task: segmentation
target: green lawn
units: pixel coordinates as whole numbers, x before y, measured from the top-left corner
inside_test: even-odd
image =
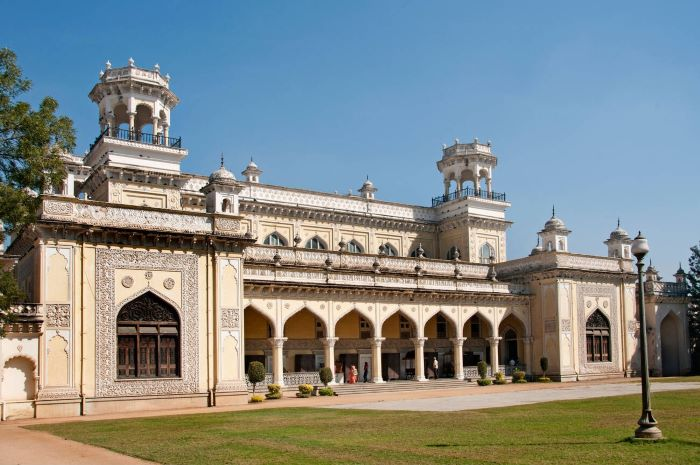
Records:
[[[632,435],[640,410],[640,396],[629,396],[577,401],[556,402],[518,407],[449,413],[390,412],[303,408],[291,408],[111,421],[97,421],[31,426],[59,436],[107,448],[131,455],[167,464],[414,464],[685,464],[700,464],[700,390],[653,394],[654,412],[668,441],[651,444],[632,443],[626,440]]]

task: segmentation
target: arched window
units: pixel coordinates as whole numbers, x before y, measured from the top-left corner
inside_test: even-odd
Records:
[[[266,237],[264,241],[265,246],[266,245],[279,246],[285,246],[288,244],[287,243],[283,236],[276,232],[273,232]]]
[[[550,240],[547,244],[547,250],[548,252],[553,250],[553,245],[551,241]]]
[[[388,242],[381,245],[380,245],[379,249],[379,253],[384,255],[391,256],[398,256],[398,254],[397,249],[390,243]]]
[[[600,310],[596,310],[591,314],[586,323],[586,334],[587,362],[604,362],[611,361],[610,346],[610,325],[608,320]]]
[[[441,313],[436,316],[436,321],[437,339],[443,339],[447,338],[447,321]]]
[[[309,239],[306,243],[305,248],[312,249],[319,249],[324,250],[327,248],[324,242],[317,236],[312,237],[314,238]]]
[[[117,317],[117,378],[138,378],[175,377],[179,376],[180,359],[180,325],[177,313],[173,307],[152,293],[148,292],[127,303],[120,311]]]
[[[351,253],[362,253],[363,251],[362,246],[356,241],[355,240],[351,240],[347,245],[347,251]]]
[[[516,332],[512,329],[508,329],[505,333],[504,337],[505,343],[505,358],[506,362],[510,362],[512,360],[516,362],[520,361],[519,360],[518,355],[518,345],[517,336]]]
[[[231,204],[229,199],[225,198],[222,202],[222,212],[226,213],[230,213],[231,211]]]
[[[558,251],[564,251],[565,249],[565,243],[563,239],[560,239],[558,242]]]
[[[459,252],[459,250],[455,245],[448,250],[446,258],[449,260],[453,260],[461,255]]]
[[[472,338],[480,338],[481,336],[481,329],[480,318],[476,315],[475,315],[469,320],[470,322],[470,334]]]
[[[489,264],[493,256],[495,260],[495,255],[493,247],[489,243],[484,243],[480,249],[480,262],[483,264]]]

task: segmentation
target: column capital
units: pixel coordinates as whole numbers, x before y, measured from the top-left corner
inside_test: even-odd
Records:
[[[450,341],[454,344],[458,346],[462,346],[463,344],[468,338],[464,337],[456,337],[454,338],[450,338]]]
[[[273,348],[282,348],[284,344],[288,339],[287,337],[274,337],[268,339],[269,342]]]
[[[491,344],[498,345],[498,343],[504,338],[500,337],[489,337],[488,340]]]
[[[322,343],[325,347],[334,347],[335,343],[340,339],[337,337],[328,337],[326,338],[320,338],[320,339]]]
[[[522,339],[524,344],[530,344],[534,341],[534,337],[530,336],[529,336]]]
[[[384,337],[376,337],[372,338],[369,338],[369,339],[375,347],[381,347],[382,342],[387,338]]]
[[[417,338],[413,338],[409,339],[414,343],[414,347],[415,346],[423,347],[425,343],[428,339],[427,337],[415,337]]]

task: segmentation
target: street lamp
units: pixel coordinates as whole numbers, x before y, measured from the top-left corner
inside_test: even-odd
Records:
[[[650,391],[646,329],[646,319],[644,301],[643,269],[644,265],[643,260],[645,256],[649,251],[649,246],[645,237],[643,237],[640,231],[632,243],[631,250],[632,254],[637,258],[638,279],[639,283],[638,294],[640,329],[641,360],[642,392],[642,413],[638,422],[639,427],[635,431],[635,438],[649,440],[662,439],[662,432],[657,426],[657,422],[654,418],[651,410]]]

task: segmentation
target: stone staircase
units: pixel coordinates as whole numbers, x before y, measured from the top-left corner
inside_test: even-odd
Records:
[[[370,383],[342,384],[330,385],[338,395],[363,394],[408,391],[424,391],[437,390],[458,389],[476,386],[475,382],[462,381],[448,378],[443,378],[436,380],[430,380],[423,382],[409,381],[399,380],[382,383]],[[286,393],[297,392],[297,386],[285,386],[282,390]]]

